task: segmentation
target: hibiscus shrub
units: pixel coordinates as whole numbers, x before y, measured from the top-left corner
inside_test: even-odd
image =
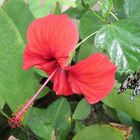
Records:
[[[5,0],[0,7],[0,99],[0,139],[5,140],[9,139],[32,140],[104,140],[140,140],[139,130],[140,112],[139,113],[140,100],[139,96],[135,96],[140,92],[140,82],[139,69],[135,75],[132,73],[138,69],[140,62],[140,21],[139,14],[140,0],[53,0],[49,1],[45,0]],[[121,85],[127,77],[131,74],[125,83]]]

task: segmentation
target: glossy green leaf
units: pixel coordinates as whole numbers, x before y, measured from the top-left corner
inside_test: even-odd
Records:
[[[137,20],[125,19],[127,20],[121,20],[118,22],[108,25],[105,26],[98,31],[95,38],[95,46],[104,49],[102,50],[107,50],[109,54],[111,59],[118,67],[118,72],[120,73],[124,72],[126,73],[129,71],[135,71],[139,65],[140,59],[139,54],[140,56],[140,39],[139,41],[140,35],[140,22]]]
[[[91,107],[89,103],[88,103],[86,99],[82,99],[77,106],[75,110],[72,118],[75,120],[82,120],[86,118],[87,118],[91,111]]]
[[[125,135],[124,137],[123,132],[117,130],[108,125],[90,125],[92,126],[86,127],[80,131],[74,136],[73,140],[126,140]]]
[[[0,92],[0,110],[2,110],[5,103],[5,102]]]
[[[27,71],[23,71],[22,69],[23,53],[25,45],[25,33],[29,24],[33,18],[32,14],[31,14],[26,5],[23,1],[17,0],[10,0],[2,7],[0,7],[0,60],[1,58],[0,65],[0,75],[1,79],[0,86],[0,91],[4,99],[8,104],[12,110],[15,110],[17,107],[22,105],[28,98],[34,94],[36,85],[37,85],[36,80],[34,77],[34,74],[32,70]]]
[[[80,20],[80,25],[79,30],[81,39],[84,39],[85,38],[96,31],[102,27],[104,23],[98,18],[95,16],[93,12],[90,11],[88,12],[84,15],[82,17]],[[95,42],[94,41],[94,36],[90,38],[89,41],[91,43]]]
[[[71,112],[69,104],[64,98],[60,98],[60,99],[51,104],[47,109],[39,109],[33,108],[29,114],[26,119],[26,124],[31,128],[34,133],[40,137],[45,139],[48,138],[47,140],[51,140],[53,139],[48,139],[55,135],[56,139],[59,140],[63,140],[67,139],[67,136],[69,132],[71,125]]]
[[[102,13],[103,17],[107,17],[109,14],[109,13],[111,10],[113,3],[113,1],[111,0],[105,0],[104,5],[103,3]]]
[[[110,95],[106,97],[103,101],[103,103],[104,103],[109,106],[116,109],[120,110],[126,113],[134,119],[138,121],[140,121],[140,112],[137,110],[139,110],[140,102],[140,96],[134,97],[136,98],[132,101],[130,98],[133,91],[131,90],[127,90],[123,93],[120,95],[118,95],[118,90],[120,86],[120,84],[117,84],[113,91],[111,92],[113,93],[108,94]]]
[[[126,15],[129,17],[135,17],[139,16],[140,12],[139,7],[140,9],[140,0],[125,0],[124,8],[125,8]]]

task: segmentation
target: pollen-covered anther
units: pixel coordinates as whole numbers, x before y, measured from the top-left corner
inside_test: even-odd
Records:
[[[31,103],[27,108],[26,105],[28,104],[28,100],[23,106],[14,113],[12,115],[11,119],[8,120],[9,126],[11,126],[11,128],[21,127],[21,124],[24,120],[25,115],[26,117],[26,113],[32,105]]]
[[[23,120],[23,117],[17,117],[16,113],[13,113],[12,116],[12,118],[8,120],[9,126],[12,128],[21,127],[21,124]]]

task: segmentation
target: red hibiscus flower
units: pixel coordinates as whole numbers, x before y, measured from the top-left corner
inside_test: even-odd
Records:
[[[108,57],[101,53],[96,53],[92,55],[86,59],[72,66],[69,66],[69,62],[70,56],[72,52],[76,47],[78,40],[78,32],[76,27],[73,22],[69,19],[67,15],[50,15],[33,21],[29,27],[27,34],[27,45],[24,54],[24,60],[23,69],[26,70],[33,66],[42,70],[46,72],[50,76],[47,80],[39,90],[24,106],[19,112],[14,114],[12,119],[9,120],[9,122],[14,122],[13,127],[18,126],[24,113],[34,101],[36,97],[45,86],[51,78],[54,83],[53,89],[57,95],[62,95],[67,96],[73,94],[83,94],[89,103],[93,104],[99,101],[109,94],[114,87],[116,67],[113,63],[109,61]]]

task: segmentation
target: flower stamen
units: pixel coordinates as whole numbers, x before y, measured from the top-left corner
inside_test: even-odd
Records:
[[[9,124],[12,128],[20,127],[22,122],[23,122],[25,114],[33,104],[36,98],[41,92],[49,81],[50,81],[57,71],[59,69],[56,68],[44,83],[40,88],[31,99],[28,100],[19,110],[12,114],[12,118],[8,120]]]

